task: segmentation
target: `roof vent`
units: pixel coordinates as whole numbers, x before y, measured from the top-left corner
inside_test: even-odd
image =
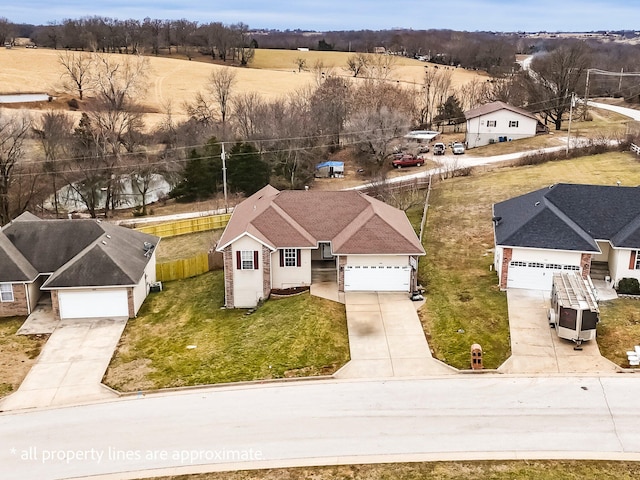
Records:
[[[502,219],[502,217],[500,216],[494,216],[492,219],[492,220],[494,223],[496,227]]]
[[[144,255],[146,257],[150,257],[155,247],[155,245],[149,242],[147,242],[145,241],[143,245]]]
[[[101,243],[104,245],[107,245],[107,242],[103,240]]]
[[[621,185],[621,181],[619,179],[617,182],[616,180],[616,185],[619,187]]]
[[[535,202],[534,206],[539,206],[540,204],[540,202],[538,201],[536,202]]]
[[[107,239],[111,239],[111,235],[107,234],[106,237]]]

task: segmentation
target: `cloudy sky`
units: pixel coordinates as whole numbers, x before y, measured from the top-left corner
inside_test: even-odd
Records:
[[[390,29],[397,28],[508,31],[578,31],[635,29],[640,11],[640,0],[378,0],[229,0],[225,1],[171,0],[104,0],[95,2],[84,0],[0,0],[0,15],[15,23],[45,24],[52,21],[95,15],[121,19],[142,19],[146,17],[162,19],[186,19],[201,22],[220,21],[226,24],[242,22],[253,28],[328,30]]]

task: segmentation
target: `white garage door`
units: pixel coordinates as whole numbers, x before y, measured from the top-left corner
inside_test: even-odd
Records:
[[[58,291],[58,296],[61,318],[85,318],[108,317],[129,317],[128,308],[127,293],[126,289],[121,289],[117,290],[99,290],[77,291]]]
[[[407,266],[354,266],[346,265],[344,273],[344,287],[345,291],[404,291],[408,292],[410,289],[410,283],[411,267]]]
[[[558,272],[579,271],[580,267],[576,266],[555,264],[549,264],[534,262],[511,261],[509,265],[507,283],[507,288],[518,288],[550,291],[552,288],[552,282],[553,274]]]

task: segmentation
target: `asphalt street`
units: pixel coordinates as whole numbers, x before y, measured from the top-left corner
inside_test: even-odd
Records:
[[[147,470],[163,469],[152,473],[174,473],[225,468],[348,463],[406,459],[479,458],[599,458],[640,459],[640,417],[637,413],[637,400],[640,396],[640,381],[634,374],[609,377],[516,377],[483,375],[441,379],[366,381],[312,381],[244,387],[228,387],[143,397],[91,405],[0,414],[0,477],[4,479],[59,479],[101,474],[116,474],[115,478],[138,478]]]

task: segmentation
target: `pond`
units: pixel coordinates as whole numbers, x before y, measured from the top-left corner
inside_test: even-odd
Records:
[[[29,93],[27,94],[20,94],[0,95],[0,104],[13,103],[39,102],[44,101],[49,101],[53,98],[51,96],[45,93]]]

